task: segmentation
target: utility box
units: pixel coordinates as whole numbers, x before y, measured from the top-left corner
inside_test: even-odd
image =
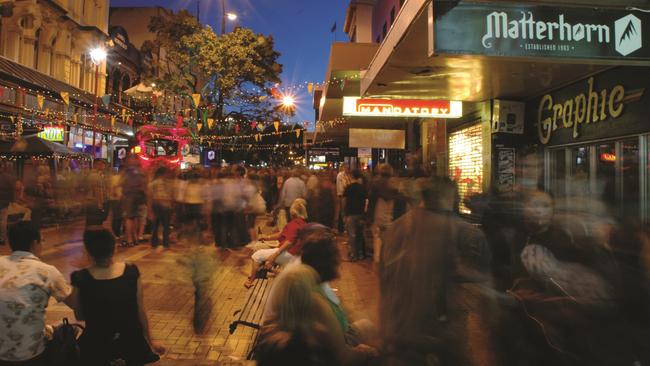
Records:
[[[494,100],[493,104],[492,123],[492,132],[495,133],[524,134],[524,127],[525,105],[523,102],[519,102],[500,100]]]

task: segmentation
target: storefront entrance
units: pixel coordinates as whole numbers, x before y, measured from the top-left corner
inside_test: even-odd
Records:
[[[589,143],[554,147],[546,149],[546,179],[545,183],[546,189],[554,195],[559,202],[565,201],[569,198],[584,198],[597,200],[605,204],[611,214],[621,217],[640,217],[648,219],[646,201],[649,183],[647,178],[648,174],[648,134],[612,140],[606,140]]]

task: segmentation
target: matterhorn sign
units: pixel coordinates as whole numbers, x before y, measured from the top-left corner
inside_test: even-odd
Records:
[[[478,54],[496,56],[548,57],[629,60],[650,60],[650,15],[643,12],[624,9],[601,9],[590,7],[562,7],[507,5],[468,3],[452,4],[444,2],[434,2],[433,14],[436,14],[431,37],[433,41],[432,49],[434,54]]]

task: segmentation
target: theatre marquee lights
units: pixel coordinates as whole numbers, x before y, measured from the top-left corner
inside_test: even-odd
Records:
[[[458,118],[462,117],[462,101],[433,100],[401,99],[382,99],[351,97],[344,97],[343,104],[343,116],[364,116],[395,117],[447,118]]]

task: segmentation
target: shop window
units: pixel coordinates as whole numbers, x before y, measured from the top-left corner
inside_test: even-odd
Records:
[[[616,201],[616,196],[615,185],[617,157],[616,152],[616,146],[615,142],[609,142],[605,143],[596,144],[596,176],[594,196],[603,200],[603,202],[609,205],[614,205]]]
[[[476,194],[482,193],[483,179],[482,132],[481,123],[476,125],[451,133],[449,137],[449,175],[457,183],[460,199],[459,211],[463,214],[471,214],[471,210],[465,205],[464,200]]]
[[[551,185],[550,189],[552,194],[557,197],[564,197],[566,194],[566,149],[559,149],[551,151]]]
[[[589,196],[591,192],[590,175],[590,146],[583,147],[570,148],[571,160],[570,171],[571,175],[568,181],[568,195],[573,196],[582,197]]]
[[[619,213],[622,217],[637,218],[640,212],[641,195],[640,194],[640,159],[639,140],[636,138],[622,141],[620,145],[621,155],[621,169],[619,195]]]

